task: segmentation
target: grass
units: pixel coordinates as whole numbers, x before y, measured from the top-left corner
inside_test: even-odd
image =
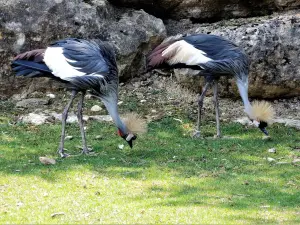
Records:
[[[183,117],[184,125],[169,117],[149,124],[149,133],[138,138],[133,149],[126,146],[122,150],[117,147],[125,142],[116,135],[115,127],[109,123],[88,122],[87,127],[88,142],[96,152],[96,156],[81,156],[59,159],[56,154],[60,131],[60,124],[35,126],[22,124],[9,125],[3,116],[1,125],[0,154],[0,224],[34,223],[62,224],[87,223],[122,224],[126,223],[195,224],[219,224],[300,223],[300,178],[299,167],[290,163],[295,158],[300,157],[300,133],[296,130],[274,124],[269,130],[272,135],[272,140],[262,140],[259,131],[255,129],[247,129],[238,124],[222,124],[223,133],[234,138],[217,140],[209,139],[193,139],[185,133],[192,123]],[[75,147],[81,143],[79,128],[74,124],[68,126],[68,134],[75,137],[66,142],[66,147],[72,155],[79,151]],[[57,164],[49,166],[40,164],[38,156],[46,156],[56,158]],[[214,125],[209,123],[202,127],[205,136],[213,135],[215,131]],[[268,148],[276,147],[277,153],[268,153]],[[276,162],[267,162],[266,157],[275,158]],[[51,217],[51,214],[59,212],[64,214]],[[101,140],[96,139],[96,135],[103,135]],[[277,162],[290,162],[286,164],[275,164]]]

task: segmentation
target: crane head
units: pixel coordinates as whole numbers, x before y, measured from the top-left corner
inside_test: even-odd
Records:
[[[268,127],[268,123],[263,121],[252,120],[252,123],[261,130],[264,134],[268,136],[269,134],[267,130],[266,129],[267,125]]]
[[[268,125],[268,124],[272,123],[275,113],[273,107],[268,102],[264,101],[260,102],[256,101],[254,101],[251,108],[249,115],[250,119],[254,125],[260,129],[264,134],[268,136],[269,135],[266,129],[266,128]]]
[[[125,130],[127,131],[121,130],[123,129],[118,128],[118,133],[123,139],[127,141],[127,142],[132,149],[133,145],[133,141],[137,139],[137,134],[142,134],[146,132],[147,132],[147,125],[145,120],[144,120],[136,114],[134,113],[130,113],[126,115],[125,115],[123,119],[126,128]]]
[[[129,145],[131,149],[133,146],[133,140],[136,140],[137,136],[132,133],[124,134],[123,133],[121,130],[121,129],[118,128],[118,135],[124,139]]]

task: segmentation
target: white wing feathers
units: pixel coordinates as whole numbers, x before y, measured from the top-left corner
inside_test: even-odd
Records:
[[[64,80],[70,80],[71,77],[83,76],[86,75],[84,72],[78,71],[75,67],[71,66],[68,62],[68,61],[72,62],[69,60],[63,55],[63,48],[61,47],[48,47],[45,52],[44,57],[44,61],[47,66],[52,70],[53,75],[60,78]]]
[[[192,45],[188,43],[183,40],[180,41],[177,41],[169,46],[169,47],[162,52],[162,56],[168,58],[169,58],[167,62],[168,64],[173,65],[171,64],[183,63],[187,65],[199,65],[200,63],[204,63],[213,60],[205,56],[207,54],[204,52],[196,48]]]

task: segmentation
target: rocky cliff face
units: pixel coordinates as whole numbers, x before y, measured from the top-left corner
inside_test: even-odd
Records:
[[[17,53],[37,48],[44,48],[50,43],[56,40],[69,37],[98,39],[109,41],[114,44],[117,54],[121,80],[136,76],[144,69],[145,65],[144,55],[156,44],[166,36],[165,26],[161,20],[144,12],[143,10],[126,10],[118,9],[112,6],[106,0],[92,0],[88,1],[76,0],[45,0],[42,2],[38,0],[16,0],[6,1],[0,0],[0,50],[1,54],[0,59],[0,95],[5,96],[20,91],[17,90],[27,86],[31,79],[14,79],[10,70],[10,62]],[[42,86],[49,88],[47,79],[39,79],[38,83]],[[36,86],[37,81],[33,81],[31,87]]]
[[[190,19],[195,22],[216,21],[223,19],[246,17],[259,16],[270,14],[276,11],[284,11],[300,7],[300,0],[200,0],[202,1],[196,0],[108,0],[118,6],[142,9],[149,13],[162,18],[179,20],[184,19]]]
[[[20,78],[16,79],[12,74],[10,68],[10,62],[17,53],[33,49],[45,47],[54,40],[70,37],[85,38],[97,38],[111,42],[116,49],[121,81],[138,76],[145,69],[145,55],[167,35],[191,33],[210,33],[224,36],[242,46],[248,54],[251,61],[250,86],[250,95],[254,97],[271,98],[299,96],[300,92],[300,60],[300,19],[300,0],[255,0],[251,1],[233,0],[207,0],[201,1],[191,0],[87,0],[18,0],[0,0],[0,99],[29,88],[29,91],[57,88],[57,84],[45,79],[32,80]],[[194,82],[196,78],[183,75],[183,70],[176,70],[176,75],[182,83],[198,90],[201,86],[201,82]],[[222,79],[222,94],[231,95],[236,92],[235,85],[231,85],[232,80]],[[255,16],[270,14],[275,11],[280,11],[279,13],[260,17]],[[215,21],[228,18],[236,18],[228,20]],[[250,16],[252,18],[238,18]]]

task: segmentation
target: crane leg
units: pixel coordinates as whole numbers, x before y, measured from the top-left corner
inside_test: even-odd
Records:
[[[215,110],[216,120],[217,138],[221,138],[220,126],[219,109],[218,92],[218,84],[217,80],[214,81],[213,90],[214,95],[213,99]]]
[[[70,108],[75,97],[78,92],[74,90],[73,90],[71,94],[71,98],[67,105],[66,106],[62,114],[62,124],[61,139],[58,150],[58,154],[63,158],[67,157],[69,155],[64,152],[64,147],[65,133],[65,129],[66,121],[68,116],[69,108]]]
[[[200,96],[199,95],[198,104],[198,112],[197,125],[197,129],[194,134],[193,137],[200,137],[200,133],[201,119],[202,113],[203,101],[207,91],[211,84],[211,81],[207,81],[205,85]]]
[[[87,146],[86,137],[84,127],[82,111],[84,98],[85,94],[85,92],[82,92],[80,99],[78,103],[78,107],[77,116],[80,128],[82,139],[82,153],[85,154],[89,154],[89,150]]]

